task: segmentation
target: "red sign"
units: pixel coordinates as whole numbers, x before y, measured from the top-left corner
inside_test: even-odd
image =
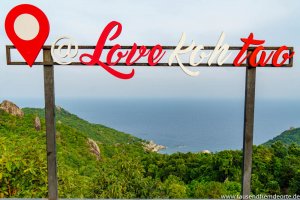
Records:
[[[48,38],[50,27],[47,17],[40,9],[34,6],[27,4],[24,4],[17,6],[10,11],[7,16],[5,22],[5,26],[6,32],[9,38],[29,65],[32,66],[35,61],[47,38]],[[18,23],[20,27],[22,25],[21,30],[17,30],[18,28]],[[32,26],[26,26],[28,22]]]
[[[111,47],[105,57],[104,48],[108,41],[113,41],[121,35],[122,31],[122,23],[115,21],[111,21],[103,30],[92,54],[86,53],[79,55],[80,64],[85,65],[98,65],[112,75],[121,79],[129,79],[133,77],[135,73],[134,68],[127,74],[112,68],[122,62],[127,66],[131,66],[141,60],[146,58],[149,66],[155,66],[159,64],[162,59],[166,57],[166,50],[161,44],[156,44],[150,47],[133,43],[130,49],[124,50],[121,45],[117,43]],[[5,23],[6,33],[30,67],[33,65],[48,36],[50,27],[46,15],[39,9],[32,5],[24,4],[12,9],[8,14]],[[193,66],[199,66],[202,62],[206,62],[207,66],[211,66],[215,61],[220,67],[233,55],[230,51],[230,46],[224,42],[226,33],[222,33],[215,47],[208,53],[204,52],[204,45],[196,45],[194,41],[189,45],[185,44],[187,34],[183,33],[177,46],[167,58],[169,67],[173,64],[175,60],[184,72],[192,76],[197,76],[200,72],[195,72],[188,69],[189,66]],[[287,46],[284,45],[275,50],[267,51],[264,46],[266,40],[259,40],[254,38],[254,34],[251,32],[247,38],[241,38],[243,45],[233,60],[232,65],[238,67],[242,65],[247,60],[250,67],[263,67],[270,63],[275,67],[281,67],[294,56],[294,52],[290,51]],[[51,52],[54,61],[59,64],[69,64],[73,62],[60,62],[55,55],[56,42],[52,45]],[[67,53],[58,57],[63,58],[68,56],[73,59],[79,52],[69,55],[72,49],[70,44],[67,44]],[[182,56],[189,54],[189,65],[185,66],[182,60]],[[59,45],[58,52],[61,53],[63,45]],[[76,50],[78,51],[78,45],[76,45]],[[58,41],[66,37],[61,37]]]

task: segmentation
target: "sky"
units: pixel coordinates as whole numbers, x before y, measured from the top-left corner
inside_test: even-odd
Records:
[[[4,28],[4,21],[7,14],[15,5],[27,3],[37,6],[45,12],[49,19],[51,28],[50,34],[46,44],[52,44],[58,37],[66,35],[71,36],[79,45],[95,45],[104,27],[111,21],[117,21],[122,23],[123,29],[121,36],[111,44],[131,45],[135,42],[140,45],[177,45],[182,33],[186,32],[188,44],[193,40],[198,44],[215,45],[221,33],[226,32],[226,43],[232,46],[242,46],[241,38],[246,37],[253,31],[255,38],[267,40],[265,46],[278,46],[285,45],[295,47],[294,67],[290,69],[261,68],[257,70],[256,99],[283,99],[300,100],[299,88],[300,84],[300,55],[300,23],[296,20],[300,19],[300,1],[296,0],[281,1],[277,0],[253,0],[249,1],[239,0],[206,0],[163,0],[112,0],[108,1],[98,0],[53,0],[49,1],[27,0],[1,0],[0,5],[0,99],[21,98],[40,98],[44,97],[43,84],[43,71],[42,66],[6,66],[5,45],[11,44],[6,35]],[[74,66],[55,66],[55,92],[57,98],[183,98],[222,99],[240,99],[244,97],[245,75],[245,68],[197,68],[201,74],[196,77],[191,77],[182,72],[181,68],[163,68],[135,67],[136,74],[131,80],[121,80],[109,74],[100,67]]]

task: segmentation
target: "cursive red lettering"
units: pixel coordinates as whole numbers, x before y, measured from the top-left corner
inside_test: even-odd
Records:
[[[116,51],[120,49],[122,47],[118,44],[116,45],[114,45],[108,53],[107,56],[107,64],[111,66],[113,66],[119,63],[121,59],[127,56],[128,52],[127,50],[125,53],[121,52],[121,51],[117,53],[117,57],[118,57],[116,61],[114,62],[112,62],[113,57]]]
[[[161,45],[157,45],[153,47],[150,52],[148,59],[148,64],[151,66],[155,66],[162,58],[165,54],[166,53],[163,49]]]
[[[280,55],[281,55],[283,51],[287,51],[288,50],[287,46],[281,46],[275,53],[273,58],[272,60],[272,64],[276,67],[281,67],[286,61],[290,59],[294,56],[295,52],[290,53],[292,54],[287,53],[287,52],[282,55],[283,60],[281,61],[283,62],[278,63],[278,59]]]
[[[138,44],[134,43],[130,52],[126,60],[126,65],[129,66],[137,62],[140,58],[148,55],[150,51],[147,51],[147,47],[143,46],[142,45],[139,49],[139,53],[138,57],[134,60],[132,61],[133,58],[136,53],[137,49],[137,45]]]
[[[243,58],[241,60],[241,58],[245,53],[248,49],[250,45],[260,45],[264,43],[266,41],[264,40],[255,40],[254,37],[253,33],[249,33],[251,34],[247,37],[249,38],[241,38],[241,41],[245,43],[244,44],[242,48],[234,60],[233,64],[235,65],[233,66],[240,66],[251,54],[252,53],[247,53],[247,55]]]
[[[249,61],[250,66],[254,67],[261,66],[266,66],[266,65],[273,55],[274,53],[274,51],[271,52],[267,59],[266,58],[266,52],[264,51],[264,47],[262,46],[258,46],[258,48],[257,46],[251,55]],[[261,55],[258,62],[256,62],[257,56],[260,51],[262,51],[261,54]]]
[[[93,55],[89,54],[86,53],[81,55],[80,58],[81,63],[85,64],[86,65],[95,65],[97,64],[102,67],[108,72],[113,75],[121,79],[129,79],[133,77],[135,73],[134,69],[128,74],[122,73],[115,70],[108,65],[99,60],[103,51],[103,49],[107,39],[114,28],[116,27],[116,31],[113,34],[109,39],[111,41],[115,39],[121,34],[122,30],[122,26],[119,22],[113,21],[112,21],[105,27],[99,39],[95,49]],[[84,61],[85,58],[91,59],[88,62]],[[113,50],[116,51],[116,50],[117,49]]]

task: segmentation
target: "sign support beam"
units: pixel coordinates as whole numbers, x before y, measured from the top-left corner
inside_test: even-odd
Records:
[[[44,81],[45,103],[45,111],[46,129],[47,151],[47,158],[48,180],[48,200],[58,200],[58,185],[57,176],[56,143],[56,136],[55,113],[55,103],[54,80],[54,65],[44,65]],[[43,58],[45,63],[53,63],[52,58],[50,50],[43,49]]]
[[[243,149],[243,164],[242,191],[243,199],[246,199],[249,194],[250,196],[251,190],[251,184],[252,162],[252,157],[253,149],[252,151],[253,144],[253,140],[254,118],[255,96],[256,69],[255,67],[247,67],[246,70],[246,78],[245,91],[244,124]]]

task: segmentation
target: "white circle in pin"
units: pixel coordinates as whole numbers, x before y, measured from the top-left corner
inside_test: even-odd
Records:
[[[38,35],[40,27],[39,28],[39,23],[35,17],[29,14],[22,14],[16,18],[14,25],[14,29],[16,34],[20,39],[28,41],[33,40]]]

